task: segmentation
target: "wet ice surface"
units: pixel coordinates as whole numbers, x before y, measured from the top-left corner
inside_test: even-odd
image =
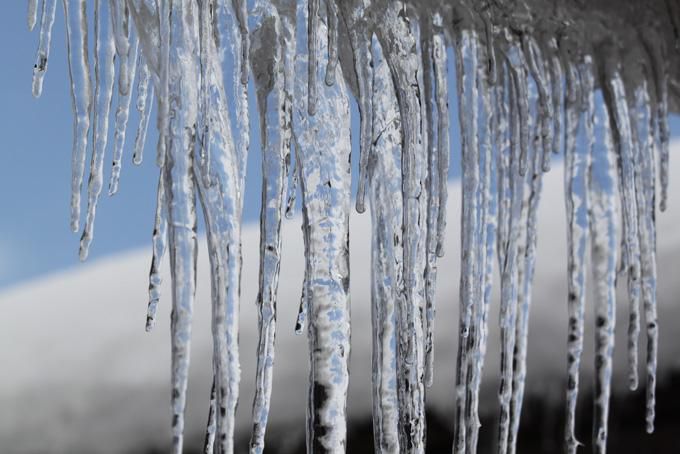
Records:
[[[552,152],[565,152],[568,290],[563,297],[569,314],[566,358],[568,411],[564,443],[568,452],[576,451],[575,416],[588,292],[594,293],[596,373],[593,450],[606,452],[617,307],[628,307],[629,387],[638,387],[638,335],[645,326],[646,429],[653,432],[657,359],[656,194],[661,212],[668,205],[668,136],[670,31],[679,21],[663,2],[629,2],[614,15],[602,1],[590,16],[576,7],[554,5],[553,20],[541,20],[548,7],[531,1],[510,6],[501,1],[482,7],[472,2],[431,2],[417,6],[402,1],[258,0],[249,5],[244,0],[95,1],[94,6],[94,61],[90,63],[86,1],[64,0],[74,121],[71,227],[78,231],[87,148],[92,148],[80,256],[84,260],[94,236],[94,220],[102,184],[110,116],[115,116],[110,194],[117,190],[133,88],[141,120],[134,143],[133,162],[140,163],[154,95],[157,105],[159,184],[149,287],[147,330],[154,328],[162,278],[160,263],[167,248],[170,264],[173,452],[182,452],[197,272],[197,210],[205,218],[210,262],[213,351],[213,384],[205,452],[232,453],[240,385],[239,318],[243,281],[241,217],[249,140],[248,79],[255,83],[262,140],[263,184],[260,249],[258,370],[250,451],[262,453],[271,399],[279,276],[282,266],[281,218],[298,186],[301,201],[305,262],[297,330],[307,329],[310,369],[307,402],[307,451],[345,452],[350,348],[350,91],[355,95],[361,116],[358,212],[363,212],[368,198],[373,222],[371,260],[373,414],[376,449],[381,452],[425,452],[425,395],[435,376],[433,346],[437,278],[451,271],[437,264],[444,252],[450,134],[448,94],[455,91],[460,117],[462,168],[458,334],[454,395],[453,452],[476,453],[481,382],[488,343],[490,308],[499,308],[500,345],[498,453],[515,453],[527,371],[529,318],[539,242],[537,227],[544,173],[550,170]],[[43,0],[33,94],[39,96],[47,67],[56,0]],[[603,33],[635,18],[638,36],[622,38]],[[627,297],[615,294],[617,275],[626,275]],[[28,28],[37,24],[37,2],[29,1]],[[454,47],[455,62],[447,62],[446,45]],[[111,105],[115,87],[120,93],[116,110]],[[494,268],[500,295],[493,296]],[[455,67],[455,90],[447,84]]]

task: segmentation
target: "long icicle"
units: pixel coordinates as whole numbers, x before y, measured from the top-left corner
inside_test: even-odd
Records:
[[[476,448],[479,422],[478,413],[478,393],[483,361],[481,346],[482,337],[486,328],[484,324],[488,316],[489,278],[489,261],[493,262],[493,257],[489,257],[489,236],[493,228],[494,204],[491,191],[492,177],[492,163],[493,157],[492,140],[494,115],[492,101],[492,90],[488,65],[478,64],[476,69],[477,73],[477,81],[481,102],[479,106],[480,117],[479,146],[477,157],[479,172],[479,189],[474,196],[479,207],[477,211],[479,230],[479,235],[475,247],[479,248],[478,253],[475,291],[478,296],[472,307],[469,335],[466,342],[467,356],[466,379],[465,422],[465,442],[466,452],[473,453]],[[493,50],[493,46],[477,46],[479,61],[491,60],[487,53]]]
[[[316,114],[312,116],[307,115],[307,105],[309,82],[307,78],[309,64],[299,53],[296,62],[296,102],[294,114],[294,128],[299,164],[303,211],[303,229],[306,240],[306,272],[304,298],[307,302],[308,318],[307,328],[310,360],[310,374],[308,394],[307,431],[307,452],[343,452],[346,447],[347,426],[346,407],[349,378],[350,334],[349,305],[349,233],[350,187],[349,159],[351,149],[348,99],[340,67],[334,86],[321,85]],[[327,32],[323,24],[313,31],[307,30],[310,40],[317,43],[321,63],[325,63],[324,56],[327,45]],[[298,23],[316,22],[308,17],[308,5],[304,2],[297,2]],[[324,73],[321,65],[317,65],[314,80]]]
[[[636,196],[635,165],[634,160],[633,140],[626,94],[620,71],[616,64],[608,61],[607,83],[604,93],[612,124],[614,142],[618,150],[619,179],[623,217],[624,255],[627,259],[627,267],[629,302],[628,351],[629,367],[629,387],[636,390],[638,382],[638,342],[640,327],[640,304],[641,294],[640,281],[641,277],[640,264],[640,251],[638,227],[638,210]]]
[[[360,116],[360,148],[359,171],[357,186],[356,211],[362,214],[365,210],[365,201],[369,159],[372,147],[372,116],[373,102],[372,90],[373,70],[371,64],[371,39],[363,16],[364,12],[363,8],[357,8],[352,15],[355,22],[350,30],[350,40],[353,50],[354,66],[358,82],[358,104]]]
[[[401,228],[403,217],[401,170],[401,133],[398,108],[391,76],[378,40],[373,38],[373,74],[371,99],[375,107],[372,118],[373,152],[375,159],[368,170],[372,221],[372,284],[371,288],[373,341],[372,363],[373,367],[373,422],[375,451],[385,453],[399,453],[399,434],[398,429],[399,417],[398,394],[396,383],[397,375],[397,348],[398,330],[396,314],[398,302],[404,296],[401,290],[403,283],[403,237]]]
[[[47,68],[50,50],[51,39],[56,9],[56,0],[42,0],[42,7],[41,24],[40,31],[39,46],[37,51],[36,60],[33,71],[32,92],[33,96],[37,98],[41,96],[44,78]]]
[[[66,19],[67,49],[69,65],[70,87],[74,117],[73,118],[73,137],[71,191],[71,209],[70,224],[72,231],[77,232],[79,227],[82,181],[84,176],[88,137],[90,129],[90,118],[92,103],[92,90],[88,52],[88,42],[86,4],[86,0],[63,0],[64,14]]]
[[[593,153],[588,190],[591,202],[590,223],[591,239],[591,258],[593,269],[593,281],[595,293],[595,383],[593,431],[593,452],[602,454],[606,452],[607,433],[614,339],[616,296],[615,292],[618,239],[616,225],[616,169],[614,159],[615,155],[609,124],[609,116],[606,108],[599,106],[596,143]],[[594,104],[592,90],[594,84],[590,58],[586,56],[585,68],[581,72],[582,83],[588,84],[583,92],[589,94],[589,105]]]
[[[478,265],[477,246],[480,236],[478,196],[479,182],[478,109],[478,43],[475,31],[461,30],[457,36],[456,55],[456,66],[459,112],[469,112],[469,115],[459,115],[462,138],[462,202],[461,259],[458,349],[456,369],[455,399],[456,415],[454,430],[454,443],[453,452],[458,453],[465,453],[466,434],[466,416],[467,378],[468,358],[467,345],[474,303],[477,299]]]
[[[281,261],[281,226],[286,190],[287,163],[290,158],[290,142],[286,143],[286,98],[284,90],[284,73],[282,57],[280,19],[274,9],[265,12],[262,22],[252,35],[252,70],[257,89],[257,97],[260,117],[262,144],[262,205],[260,217],[260,266],[258,301],[258,335],[256,386],[253,408],[253,426],[250,443],[250,453],[261,454],[264,449],[265,433],[269,412],[272,388],[278,286]]]
[[[96,54],[95,69],[95,108],[93,118],[93,147],[88,184],[88,206],[86,222],[80,241],[80,261],[86,260],[93,237],[94,224],[98,200],[103,184],[103,164],[108,138],[109,120],[114,84],[114,42],[110,16],[103,8],[104,0],[97,0],[95,6],[96,39],[95,50]]]
[[[169,44],[168,93],[170,97],[165,100],[174,104],[174,115],[168,119],[168,142],[163,166],[168,212],[168,242],[172,284],[173,306],[171,322],[172,349],[171,353],[172,373],[172,431],[173,437],[172,454],[181,454],[184,440],[184,416],[186,404],[190,357],[191,327],[196,288],[196,264],[197,254],[195,188],[193,173],[194,154],[198,100],[194,89],[198,82],[197,68],[198,38],[197,12],[192,0],[172,0],[173,15],[169,27],[172,37]]]
[[[656,178],[655,159],[654,119],[647,89],[647,82],[643,80],[635,93],[635,126],[638,138],[638,149],[635,163],[637,188],[636,193],[638,200],[638,216],[640,239],[641,261],[641,286],[647,336],[647,347],[646,368],[647,372],[646,397],[646,428],[649,433],[654,431],[656,374],[658,347],[658,331],[657,308],[656,236],[655,215]]]
[[[450,148],[450,133],[448,78],[448,63],[445,38],[442,28],[442,18],[436,14],[433,22],[435,27],[433,38],[434,85],[436,104],[438,113],[437,138],[437,145],[438,155],[437,160],[439,192],[438,196],[439,202],[437,225],[437,237],[436,252],[437,256],[442,257],[444,253],[444,245],[446,226],[446,209],[448,198],[448,179]]]
[[[401,1],[389,2],[384,18],[377,31],[395,86],[403,134],[402,165],[404,260],[404,297],[400,302],[397,319],[399,327],[398,354],[398,378],[400,417],[400,449],[413,453],[423,453],[425,449],[425,412],[424,355],[422,314],[424,307],[424,284],[426,224],[426,190],[424,186],[426,170],[426,136],[422,94],[423,90],[419,77],[421,59],[418,53],[417,40]]]
[[[241,162],[240,152],[233,139],[222,70],[218,56],[220,52],[215,39],[216,8],[214,2],[204,2],[200,5],[198,35],[202,60],[187,62],[201,67],[200,84],[196,81],[194,94],[200,99],[197,108],[203,113],[198,124],[199,135],[198,142],[202,147],[201,156],[206,156],[209,162],[203,163],[198,159],[193,160],[193,169],[206,225],[211,271],[212,326],[213,342],[213,366],[215,386],[215,452],[221,454],[232,454],[234,449],[235,414],[239,396],[240,371],[239,334],[240,291],[241,271],[241,222],[242,180],[240,172]],[[241,71],[235,74],[236,84],[241,85]],[[215,150],[206,155],[205,148]]]
[[[550,159],[552,148],[552,137],[543,134],[545,125],[545,112],[541,112],[540,105],[536,110],[534,121],[533,163],[528,185],[530,190],[527,205],[527,221],[525,229],[526,233],[524,241],[525,249],[523,257],[518,257],[524,262],[519,265],[523,270],[523,278],[519,281],[521,297],[518,301],[518,310],[516,322],[516,344],[514,349],[510,428],[508,443],[508,452],[514,454],[517,450],[517,444],[527,370],[527,354],[529,319],[532,295],[532,287],[535,268],[537,241],[537,215],[541,197],[543,173],[546,169],[545,159]],[[539,90],[538,105],[542,103]],[[547,146],[544,141],[548,142]]]
[[[588,103],[582,107],[579,102],[580,96],[567,96],[565,116],[565,172],[564,177],[567,226],[567,304],[569,319],[568,323],[567,360],[567,371],[565,449],[568,454],[575,454],[580,444],[576,437],[576,409],[578,398],[580,364],[582,356],[586,297],[586,255],[589,238],[588,214],[590,209],[589,195],[587,188],[589,177],[588,171],[593,144],[593,106]],[[580,78],[577,66],[569,61],[567,65],[566,79],[568,92],[573,93],[581,89],[586,90],[593,89],[586,84],[580,88]],[[586,139],[586,147],[577,147],[577,137],[579,133],[579,120],[582,111],[584,117],[583,121]],[[592,94],[588,93],[587,98],[592,100]]]
[[[510,407],[512,391],[512,357],[515,346],[515,331],[518,297],[518,246],[520,239],[522,213],[524,196],[524,177],[521,170],[524,155],[528,157],[528,150],[523,150],[525,133],[524,128],[528,128],[526,114],[528,114],[528,100],[522,95],[527,92],[521,88],[522,83],[517,80],[524,72],[509,61],[507,68],[510,74],[511,86],[510,94],[511,112],[510,116],[511,134],[511,149],[509,173],[509,186],[511,197],[507,215],[509,217],[506,243],[504,244],[503,261],[500,268],[501,282],[500,328],[501,346],[501,382],[499,392],[499,399],[501,408],[500,415],[498,441],[498,453],[503,454],[507,452],[510,418]]]
[[[486,72],[486,88],[482,95],[485,111],[491,113],[486,116],[484,147],[485,152],[484,169],[484,183],[487,193],[484,198],[485,221],[483,226],[485,251],[482,302],[477,317],[477,330],[472,347],[474,360],[468,369],[470,387],[466,404],[468,408],[466,418],[466,452],[477,453],[479,430],[481,426],[479,418],[479,401],[484,361],[486,355],[488,336],[488,317],[493,287],[494,256],[496,255],[499,220],[499,210],[501,203],[501,190],[505,196],[505,189],[501,182],[501,166],[507,167],[503,160],[508,151],[507,133],[508,129],[508,114],[505,94],[506,88],[506,71],[501,67],[495,67],[493,74]],[[495,52],[494,46],[487,46],[486,52]],[[495,195],[492,188],[496,188]],[[493,79],[495,85],[491,85]]]
[[[427,174],[425,184],[427,191],[427,225],[425,245],[426,250],[425,287],[424,341],[425,351],[425,369],[424,378],[426,387],[431,387],[434,379],[434,351],[433,346],[434,320],[437,267],[436,245],[437,237],[437,223],[439,206],[438,177],[437,129],[438,123],[437,119],[438,113],[435,97],[433,75],[434,70],[433,55],[432,28],[428,23],[421,34],[422,73],[427,127]]]

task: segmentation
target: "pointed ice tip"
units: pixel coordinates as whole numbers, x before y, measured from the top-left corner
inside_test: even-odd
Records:
[[[647,434],[653,434],[655,430],[654,423],[653,419],[652,421],[647,422],[646,430]]]
[[[445,253],[443,242],[441,242],[437,244],[436,250],[436,254],[438,258],[440,258],[444,257]]]
[[[110,182],[108,190],[108,196],[112,196],[116,194],[118,190],[118,185],[112,182]]]
[[[150,333],[155,327],[156,322],[154,317],[147,315],[145,326],[145,332]]]
[[[334,68],[329,61],[329,64],[326,70],[325,80],[325,84],[330,87],[332,87],[335,83],[335,72]]]
[[[89,242],[86,243],[85,240],[81,240],[81,242],[79,252],[79,258],[81,262],[85,262],[87,259],[89,255]]]
[[[70,222],[70,226],[71,230],[73,233],[77,233],[79,230],[79,220],[77,215],[72,215],[72,218]]]

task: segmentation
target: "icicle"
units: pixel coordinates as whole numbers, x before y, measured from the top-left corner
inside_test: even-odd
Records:
[[[403,214],[400,160],[401,154],[401,132],[398,109],[391,75],[378,41],[373,38],[373,74],[371,98],[376,107],[372,117],[373,145],[375,149],[371,152],[375,158],[371,163],[369,171],[370,197],[372,220],[372,281],[371,292],[372,304],[373,352],[372,356],[373,372],[373,420],[375,452],[388,453],[399,453],[397,369],[397,346],[398,332],[396,312],[399,300],[403,297],[403,238],[401,229]]]
[[[402,164],[403,220],[404,291],[406,296],[401,300],[397,312],[399,338],[398,343],[398,378],[400,447],[414,453],[423,453],[425,449],[425,392],[423,380],[424,368],[424,354],[422,313],[424,306],[424,286],[425,250],[426,228],[426,191],[423,187],[426,174],[426,141],[422,94],[423,88],[419,79],[420,59],[412,24],[406,16],[403,2],[395,1],[388,5],[377,31],[394,82],[403,132]]]
[[[506,207],[505,221],[501,218],[498,222],[507,222],[507,236],[505,240],[502,263],[500,267],[501,281],[500,329],[501,345],[501,381],[499,395],[501,409],[499,427],[498,452],[503,454],[507,452],[510,417],[510,408],[512,388],[512,376],[513,372],[512,357],[515,346],[515,330],[518,299],[518,245],[520,238],[524,193],[524,177],[521,173],[522,153],[529,150],[522,149],[523,128],[529,128],[522,114],[523,109],[528,108],[528,100],[522,94],[521,83],[517,83],[518,71],[509,64],[508,69],[510,76],[510,93],[511,145],[510,168],[503,171],[509,173],[510,205]]]
[[[281,223],[285,193],[287,166],[290,151],[285,141],[286,112],[285,108],[284,75],[280,42],[280,26],[278,16],[274,10],[265,12],[260,26],[254,31],[251,50],[253,76],[256,84],[263,147],[262,166],[262,195],[260,253],[260,271],[258,301],[258,326],[259,338],[257,352],[256,390],[253,406],[253,427],[250,444],[250,452],[254,454],[263,452],[272,389],[276,311],[279,273],[281,261]]]
[[[109,185],[109,195],[114,195],[117,191],[120,177],[122,156],[125,143],[127,124],[128,123],[131,100],[131,90],[128,90],[127,94],[118,97],[118,105],[115,117],[115,128],[114,139],[113,160],[111,177]],[[128,66],[128,76],[129,84],[133,81],[136,73],[137,63],[138,41],[136,38],[128,56],[132,59],[132,64]],[[121,65],[120,70],[124,70]]]
[[[623,217],[624,254],[627,259],[627,268],[630,317],[628,331],[629,385],[631,389],[636,389],[638,380],[637,374],[638,368],[638,342],[640,327],[640,300],[641,296],[640,279],[640,251],[638,227],[638,213],[636,197],[636,188],[634,154],[630,120],[625,90],[619,70],[613,62],[607,62],[606,71],[607,83],[605,92],[608,111],[613,121],[613,138],[618,149],[619,179]]]
[[[108,139],[109,117],[113,92],[114,78],[114,45],[113,32],[109,15],[103,11],[103,0],[97,0],[95,4],[95,25],[96,35],[95,50],[96,54],[95,69],[95,109],[93,117],[93,147],[88,184],[88,208],[85,227],[80,240],[80,261],[86,260],[93,237],[94,224],[98,199],[103,185],[103,161]]]
[[[465,453],[466,433],[466,411],[468,355],[467,345],[474,303],[477,299],[479,276],[477,248],[481,238],[479,220],[479,179],[478,112],[478,40],[475,31],[461,30],[456,42],[456,66],[459,112],[470,112],[465,115],[459,115],[460,121],[462,153],[462,184],[463,190],[462,203],[461,254],[460,300],[458,351],[456,369],[456,387],[455,396],[456,416],[454,430],[454,453]]]
[[[593,282],[595,290],[595,377],[593,451],[599,453],[606,453],[607,427],[611,386],[612,364],[614,337],[616,297],[615,289],[618,240],[616,226],[617,217],[615,196],[616,186],[615,153],[609,128],[609,116],[606,108],[598,106],[600,113],[596,116],[597,144],[593,153],[588,191],[591,203],[590,217],[591,243],[591,258],[593,269]],[[592,71],[584,71],[581,78],[589,87],[593,86]],[[586,59],[586,65],[590,66],[590,62]],[[593,93],[590,89],[584,92]],[[589,104],[593,102],[591,96]]]
[[[66,23],[68,60],[69,64],[70,86],[73,110],[73,141],[72,164],[71,201],[71,216],[70,223],[72,231],[77,232],[79,228],[81,190],[85,166],[87,144],[90,127],[91,98],[92,94],[88,53],[88,45],[86,5],[86,0],[64,0],[63,4]]]
[[[568,454],[575,454],[579,444],[575,433],[580,363],[582,355],[586,296],[586,254],[589,238],[588,220],[590,205],[587,185],[590,177],[589,170],[593,144],[593,123],[594,107],[592,103],[592,87],[587,83],[579,89],[575,86],[579,84],[579,73],[575,64],[567,62],[567,89],[571,91],[582,90],[587,92],[588,103],[584,106],[584,121],[586,147],[578,147],[576,142],[579,129],[580,109],[576,98],[567,101],[565,116],[565,172],[564,176],[567,225],[567,286],[568,292],[567,301],[569,318],[567,347],[568,353],[568,375],[566,396],[567,402],[565,438],[565,449]],[[584,81],[588,82],[590,75],[584,72]],[[585,66],[582,71],[590,71],[589,67]]]
[[[56,0],[43,0],[42,5],[41,26],[40,31],[39,46],[37,51],[36,60],[33,71],[32,92],[33,96],[37,98],[41,96],[44,77],[47,69],[51,40],[52,28],[54,23],[56,8]]]
[[[328,60],[326,68],[325,82],[328,86],[332,86],[335,82],[335,70],[338,63],[338,5],[336,4],[336,0],[326,0],[328,35]]]
[[[28,0],[28,10],[27,23],[29,31],[33,30],[37,22],[37,18],[38,0]]]
[[[164,172],[162,169],[159,175],[155,219],[152,238],[153,252],[151,267],[149,274],[149,300],[146,321],[146,331],[149,332],[155,327],[157,307],[161,294],[160,288],[162,281],[162,277],[160,269],[161,265],[166,249],[168,223],[167,216],[166,185]]]
[[[433,61],[432,24],[426,23],[421,38],[422,74],[424,93],[424,102],[426,113],[427,137],[427,174],[425,182],[427,202],[427,217],[425,246],[426,264],[424,277],[425,281],[425,303],[424,332],[425,366],[424,379],[426,387],[431,387],[433,383],[434,359],[433,342],[435,299],[437,269],[436,242],[438,208],[439,210],[437,167],[437,142],[436,137],[437,115],[433,85]]]
[[[481,145],[479,156],[480,180],[480,189],[478,198],[481,208],[479,215],[481,234],[479,241],[480,253],[479,265],[480,280],[478,284],[479,300],[473,307],[472,320],[470,334],[467,341],[469,353],[467,369],[467,389],[465,415],[466,453],[477,453],[478,433],[480,425],[478,407],[484,357],[486,352],[488,312],[492,289],[493,261],[495,250],[495,241],[497,217],[497,203],[493,196],[495,169],[493,147],[496,132],[494,124],[498,110],[494,111],[492,95],[499,92],[492,88],[489,71],[482,65],[478,65],[477,70],[481,94],[483,118]],[[486,46],[485,52],[494,52],[493,47]],[[491,59],[487,54],[480,53],[480,57]]]
[[[178,454],[182,452],[190,353],[191,325],[196,287],[196,260],[197,248],[196,231],[195,182],[203,179],[192,177],[195,170],[194,149],[196,129],[198,96],[196,90],[199,77],[197,70],[199,66],[196,57],[199,51],[197,13],[194,3],[189,0],[172,0],[173,15],[167,31],[173,36],[168,46],[170,65],[167,70],[169,82],[166,101],[173,103],[173,114],[168,123],[168,140],[163,169],[165,181],[168,212],[168,240],[172,282],[173,306],[171,318],[172,353],[172,393],[171,402],[173,414],[172,423],[173,443],[171,453]],[[212,241],[209,245],[212,269],[212,289],[216,288],[215,279],[226,259],[218,264],[213,263],[214,255],[219,249]],[[225,385],[218,380],[215,385],[218,401],[217,421],[219,426],[221,412],[220,387]],[[205,209],[204,214],[208,228],[208,239],[212,240],[209,215],[215,211]],[[228,335],[237,335],[237,331],[231,331]]]
[[[358,80],[359,98],[358,102],[360,117],[360,155],[358,185],[356,200],[356,211],[360,213],[365,212],[365,200],[369,157],[372,146],[372,134],[371,130],[372,122],[372,111],[373,107],[371,91],[372,87],[373,72],[370,49],[370,39],[368,33],[364,33],[362,28],[356,25],[354,31],[350,33],[350,37],[354,53],[354,65]]]
[[[508,452],[514,454],[517,450],[517,439],[519,428],[525,384],[527,364],[527,351],[529,320],[536,255],[537,239],[537,216],[542,190],[542,173],[546,171],[544,159],[549,159],[552,146],[552,137],[541,136],[540,132],[545,126],[545,112],[541,112],[541,101],[539,92],[538,106],[533,127],[535,129],[533,149],[534,160],[529,183],[530,192],[528,198],[526,220],[526,237],[523,241],[525,247],[524,256],[518,258],[524,262],[519,264],[520,268],[523,272],[522,279],[519,279],[519,288],[518,309],[516,323],[516,342],[514,350],[510,423],[510,431],[508,437]],[[548,147],[542,142],[548,140]]]
[[[119,80],[118,88],[120,96],[124,97],[129,95],[130,87],[134,73],[129,67],[129,61],[131,56],[134,66],[136,59],[136,55],[130,55],[131,46],[130,45],[129,12],[125,0],[109,0],[110,9],[110,13],[114,36],[116,51],[118,57],[119,69]]]
[[[442,257],[444,253],[444,245],[446,226],[446,209],[448,198],[448,175],[450,150],[449,111],[448,100],[449,96],[448,87],[448,67],[445,38],[441,30],[433,36],[434,89],[438,114],[437,137],[438,162],[437,166],[438,170],[439,194],[439,206],[437,224],[437,235],[436,252],[437,256]],[[435,26],[439,26],[441,18],[437,15],[435,19]]]
[[[140,70],[140,75],[137,88],[137,109],[139,116],[139,123],[136,134],[135,139],[133,155],[133,164],[138,165],[142,164],[143,154],[153,102],[154,94],[154,88],[150,81],[150,72],[140,53],[139,60],[137,64]]]
[[[194,181],[197,186],[206,226],[211,272],[213,363],[216,394],[215,451],[219,453],[232,454],[234,446],[235,413],[239,395],[240,367],[238,339],[239,335],[239,313],[241,266],[241,240],[242,178],[240,173],[241,157],[233,139],[223,75],[219,57],[221,53],[213,38],[216,32],[214,10],[209,2],[202,2],[198,16],[200,21],[198,36],[190,35],[197,48],[191,50],[195,56],[200,52],[205,58],[199,63],[199,59],[185,59],[185,66],[200,67],[200,80],[206,82],[199,93],[199,76],[191,79],[193,95],[200,99],[198,105],[190,105],[201,112],[197,129],[202,136],[197,138],[197,143],[214,151],[210,153],[201,152],[210,160],[205,166],[197,159],[193,160]],[[236,84],[241,85],[240,70],[236,75]]]
[[[522,44],[523,50],[528,62],[528,67],[538,89],[539,105],[537,112],[537,122],[540,123],[540,133],[543,150],[542,169],[546,172],[550,170],[550,162],[553,146],[553,139],[551,125],[553,120],[552,91],[550,80],[550,75],[546,69],[544,60],[540,49],[535,39],[530,34],[523,34],[522,39]]]
[[[656,194],[655,181],[655,162],[654,115],[652,114],[646,81],[643,80],[635,93],[635,109],[636,115],[633,132],[637,132],[638,144],[635,166],[637,187],[636,192],[638,203],[638,217],[640,237],[642,298],[645,315],[647,338],[647,350],[646,367],[647,371],[646,400],[646,414],[647,430],[650,434],[654,429],[656,372],[658,347],[658,327],[656,303],[656,263],[655,198]]]

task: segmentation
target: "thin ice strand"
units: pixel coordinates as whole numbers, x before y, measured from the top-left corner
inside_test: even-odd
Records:
[[[95,48],[96,55],[95,68],[95,107],[93,119],[93,147],[88,184],[88,206],[86,222],[80,241],[80,261],[86,260],[89,253],[89,248],[92,241],[97,204],[103,184],[103,162],[108,139],[109,120],[114,84],[114,56],[115,50],[113,34],[109,14],[103,11],[104,0],[97,0],[95,8],[96,39]]]
[[[73,148],[72,153],[71,208],[70,224],[72,231],[77,232],[79,227],[82,181],[84,177],[86,156],[90,126],[90,117],[92,102],[92,86],[88,53],[88,42],[86,4],[86,0],[64,0],[63,4],[66,21],[67,43],[67,50],[69,66],[70,86],[73,110]]]

